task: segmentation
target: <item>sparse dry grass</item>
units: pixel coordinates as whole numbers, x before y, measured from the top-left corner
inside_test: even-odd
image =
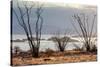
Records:
[[[51,54],[47,55],[47,54],[42,52],[40,53],[40,57],[38,58],[26,57],[28,58],[17,57],[13,57],[12,60],[13,60],[13,64],[14,66],[19,65],[17,66],[22,65],[32,65],[45,64],[51,64],[64,63],[68,63],[81,62],[95,61],[97,60],[97,55],[96,54],[88,53],[83,53],[79,51],[66,51],[64,52],[52,52]]]

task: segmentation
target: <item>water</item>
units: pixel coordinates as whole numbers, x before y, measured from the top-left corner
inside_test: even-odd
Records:
[[[46,39],[45,40],[41,40],[40,48],[39,51],[44,51],[49,48],[53,50],[57,50],[57,48],[56,44],[52,41],[50,41],[46,40],[47,39],[51,37],[53,35],[42,35],[42,38],[44,39]],[[13,48],[16,46],[20,47],[20,49],[23,49],[21,50],[26,51],[30,49],[29,45],[27,41],[23,42],[13,42],[12,45],[13,43]],[[74,44],[75,44],[81,48],[83,44],[80,42],[69,42],[66,47],[65,50],[71,50],[75,48]],[[26,36],[24,35],[14,35],[13,38],[13,40],[20,39],[20,40],[26,38]],[[72,38],[78,40],[80,39],[78,38]]]
[[[51,41],[41,41],[40,47],[40,51],[44,51],[49,48],[53,50],[57,50],[57,47],[55,43]],[[16,46],[20,47],[22,50],[26,51],[30,49],[28,42],[27,41],[25,42],[13,42],[13,48]],[[77,44],[80,48],[82,45],[82,43],[76,42],[71,43],[71,42],[67,44],[66,49],[67,50],[71,50],[75,48],[73,44]]]

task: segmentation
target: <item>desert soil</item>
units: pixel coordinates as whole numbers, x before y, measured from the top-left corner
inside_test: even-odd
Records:
[[[96,61],[97,59],[97,55],[95,54],[73,54],[75,55],[71,54],[73,55],[69,55],[63,56],[65,55],[53,56],[46,56],[48,57],[45,56],[37,58],[31,58],[33,57],[26,58],[18,57],[14,57],[12,58],[13,62],[13,64],[14,66],[19,65],[17,66],[22,65],[32,65],[45,64],[52,64],[65,63],[70,63],[81,62],[85,62]]]

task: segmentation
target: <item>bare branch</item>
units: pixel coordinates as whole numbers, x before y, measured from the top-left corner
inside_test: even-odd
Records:
[[[85,46],[87,51],[90,51],[91,49],[90,44],[91,46],[92,35],[94,26],[95,16],[94,17],[92,22],[92,26],[90,27],[88,23],[88,21],[89,17],[84,14],[83,13],[81,18],[81,16],[76,14],[75,16],[74,14],[74,19],[76,19],[78,24],[81,31],[80,31],[82,34],[84,40],[83,41],[83,42]],[[76,25],[73,25],[75,29],[76,29],[75,26]],[[78,30],[75,31],[78,32]],[[89,31],[89,29],[90,29],[90,30]]]
[[[33,57],[38,57],[38,53],[39,53],[40,41],[41,40],[41,30],[42,30],[42,26],[43,26],[43,19],[41,15],[42,12],[42,6],[40,6],[39,7],[37,6],[37,8],[36,7],[37,11],[36,11],[37,21],[36,21],[36,28],[35,28],[35,33],[36,33],[36,41],[37,43],[35,43],[35,40],[33,39],[33,36],[32,36],[32,29],[31,29],[31,24],[30,24],[30,16],[31,16],[30,14],[31,14],[32,11],[31,11],[33,7],[33,5],[32,5],[30,7],[27,5],[27,1],[26,4],[23,4],[23,6],[25,10],[23,11],[22,8],[19,6],[19,3],[17,2],[17,8],[18,8],[20,14],[18,18],[17,12],[15,10],[13,10],[16,17],[20,26],[24,29],[24,31],[27,37],[27,40],[28,40],[30,48],[32,50],[32,55]],[[27,21],[25,20],[27,18]],[[19,19],[19,18],[21,18]],[[41,21],[41,22],[40,21]],[[40,24],[39,24],[40,23]]]

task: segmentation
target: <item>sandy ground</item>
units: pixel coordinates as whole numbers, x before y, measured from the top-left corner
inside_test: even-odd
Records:
[[[42,56],[44,57],[35,58],[29,57],[29,58],[15,57],[12,58],[14,67],[16,65],[20,66],[18,65],[32,65],[45,64],[52,64],[65,63],[72,63],[79,62],[83,62],[96,61],[97,59],[97,55],[95,54],[75,54],[73,55],[69,55],[63,56],[65,55],[53,56],[46,56],[48,57],[44,56],[46,57]],[[58,52],[58,54],[59,54],[59,53]],[[63,54],[64,54],[64,53],[63,52]]]

